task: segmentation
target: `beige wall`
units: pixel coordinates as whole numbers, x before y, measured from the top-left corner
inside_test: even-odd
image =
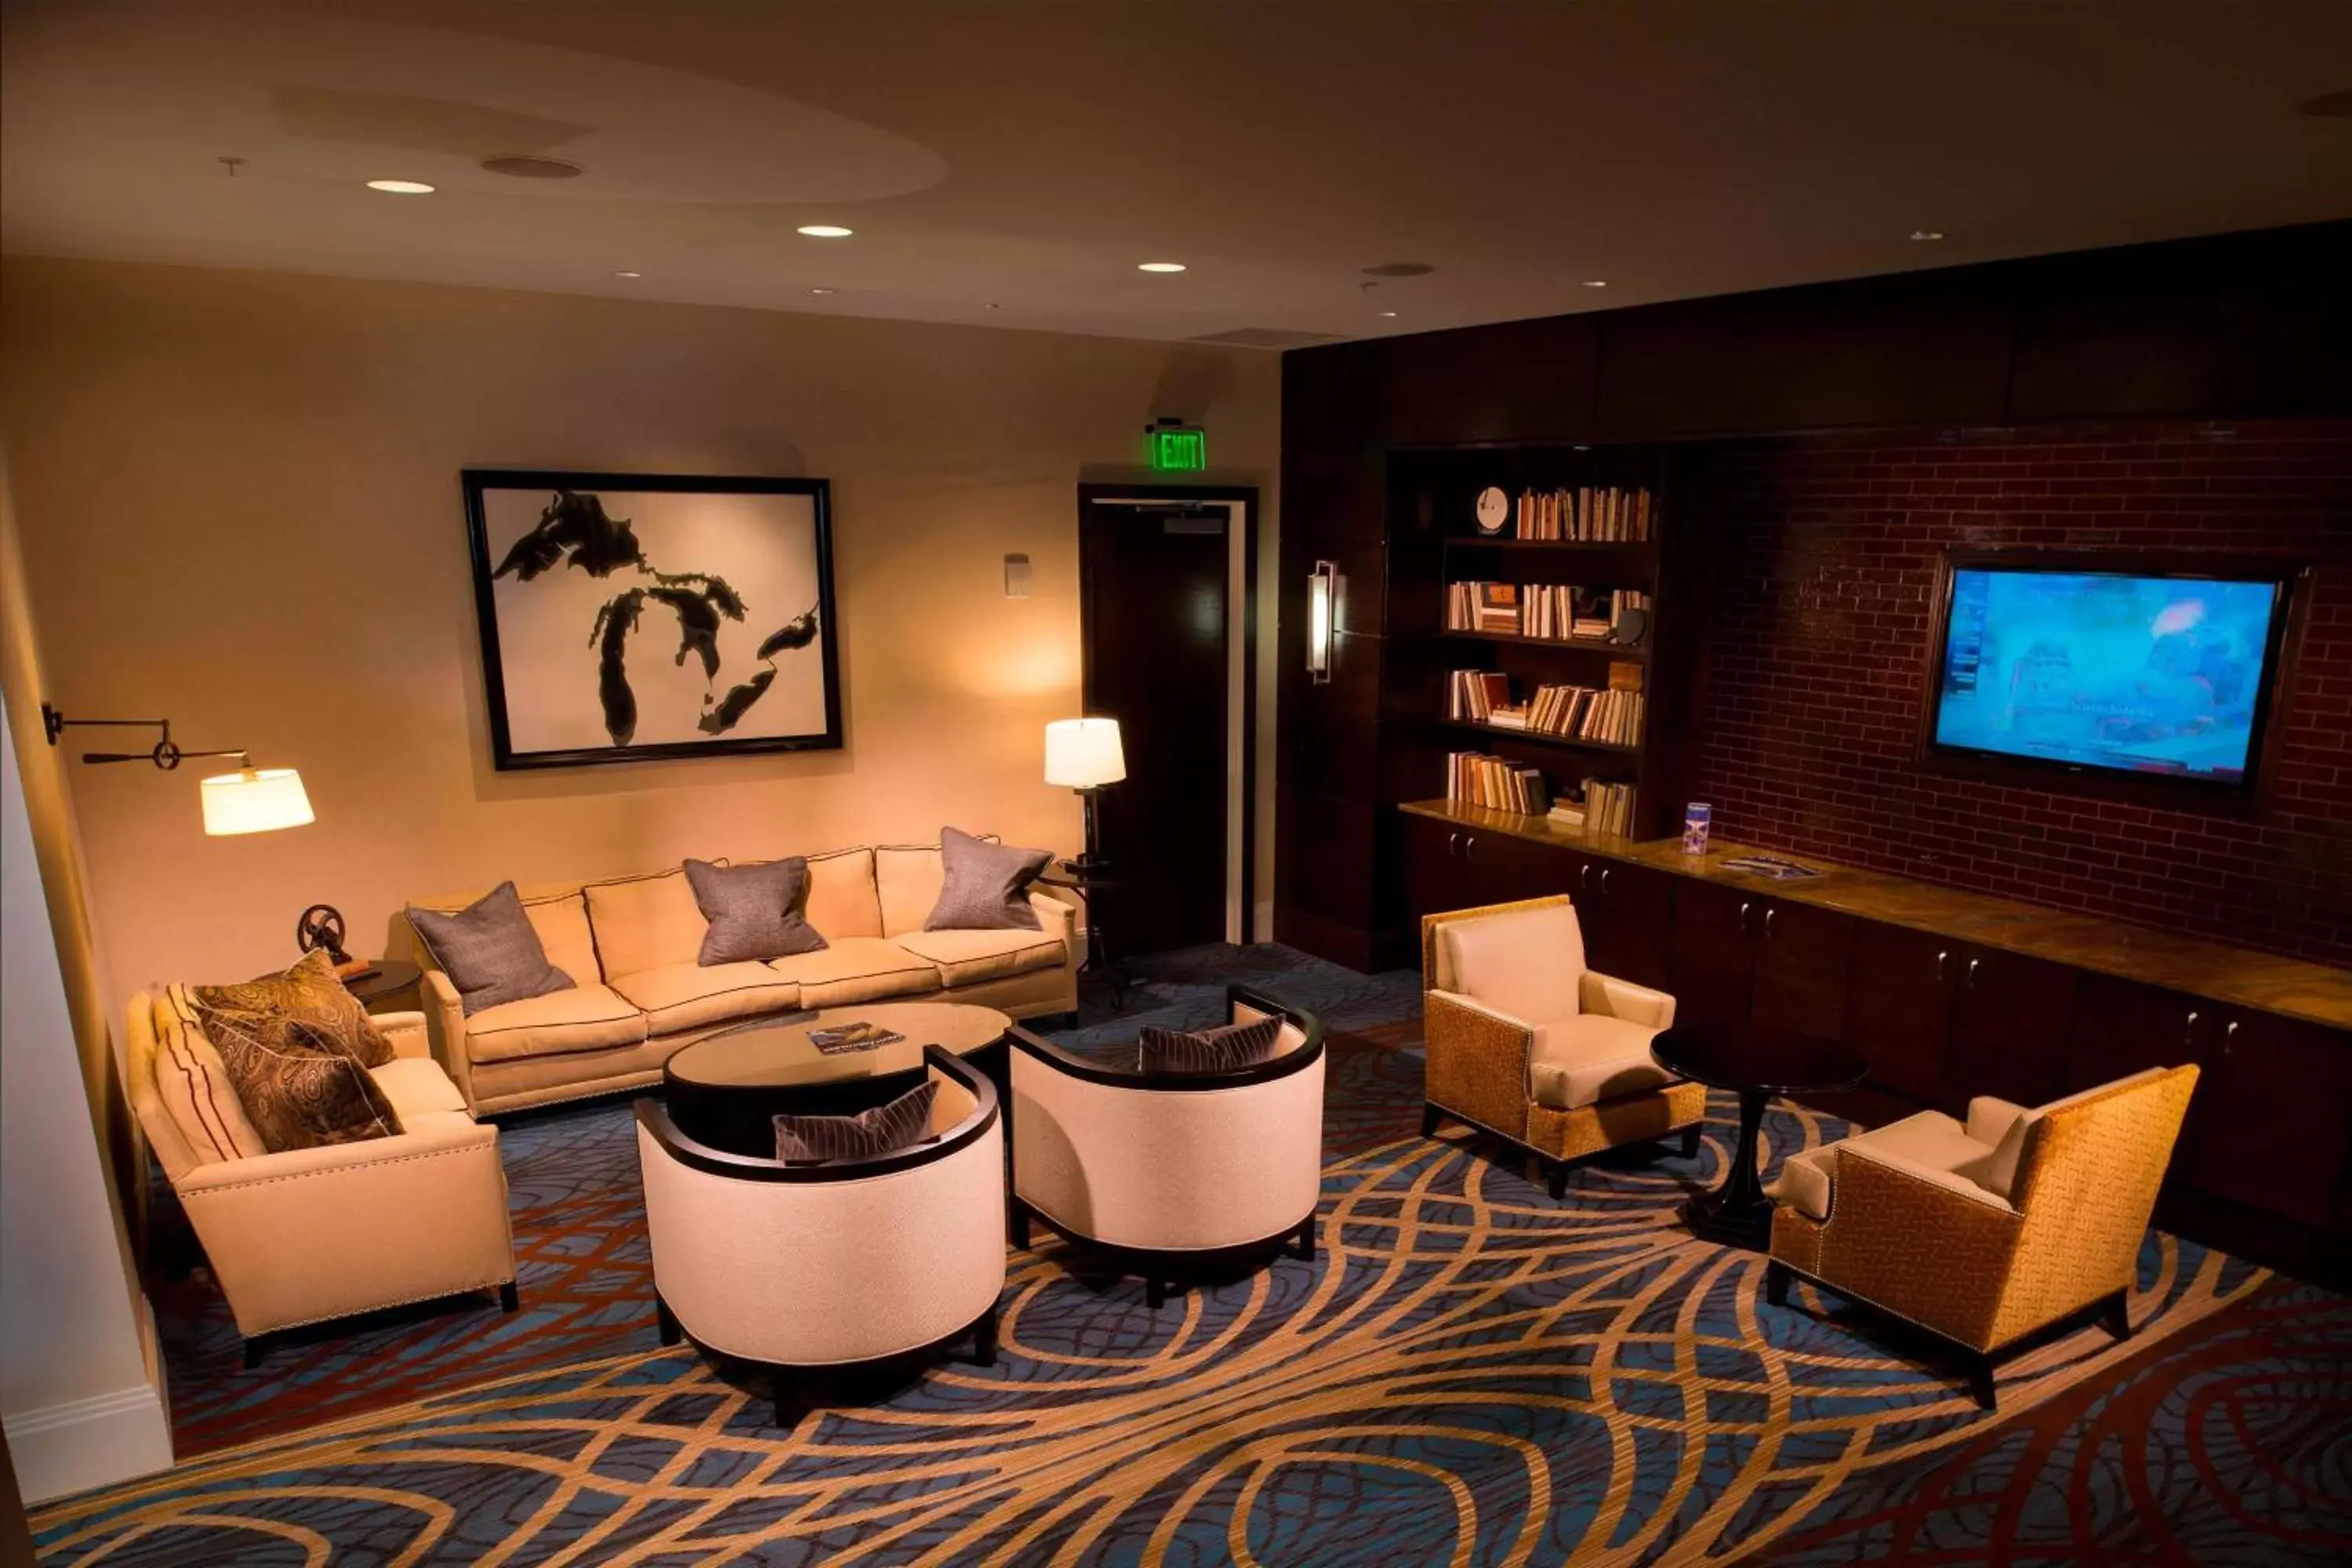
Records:
[[[750,856],[933,836],[943,822],[1075,850],[1076,802],[1039,782],[1043,723],[1078,710],[1076,484],[1124,472],[1153,414],[1186,414],[1209,426],[1219,480],[1262,487],[1265,563],[1273,561],[1279,368],[1275,357],[1179,345],[289,276],[9,258],[0,285],[0,394],[48,699],[73,713],[169,717],[185,746],[248,745],[260,763],[299,766],[320,817],[316,826],[241,840],[202,836],[193,772],[71,766],[98,927],[116,985],[245,975],[291,957],[294,915],[310,901],[337,903],[372,952],[406,897],[675,863],[686,853]],[[822,476],[833,481],[846,751],[499,775],[489,765],[457,470],[484,465]],[[1015,551],[1035,563],[1034,597],[1003,598],[1000,558]],[[1261,898],[1270,889],[1271,810],[1261,811]],[[1272,649],[1270,584],[1261,567],[1262,647]]]

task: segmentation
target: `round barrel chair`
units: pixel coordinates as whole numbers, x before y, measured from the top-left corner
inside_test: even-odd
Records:
[[[793,1163],[712,1148],[682,1133],[658,1101],[641,1099],[635,1106],[661,1339],[667,1345],[686,1337],[722,1356],[765,1366],[772,1373],[777,1425],[790,1430],[821,1396],[866,1373],[970,1338],[978,1364],[994,1364],[998,1299],[1006,1277],[1003,1128],[996,1091],[986,1076],[957,1055],[932,1046],[924,1052],[927,1074],[938,1083],[929,1140],[884,1155]]]
[[[1144,1072],[1132,1047],[1089,1053],[1067,1050],[1017,1027],[1012,1033],[1013,1234],[1025,1248],[1034,1219],[1085,1249],[1142,1275],[1148,1307],[1160,1308],[1172,1281],[1284,1247],[1312,1260],[1322,1172],[1324,1029],[1315,1016],[1237,985],[1227,988],[1227,1016],[1234,1026],[1280,1018],[1271,1058],[1247,1065],[1200,1072]]]

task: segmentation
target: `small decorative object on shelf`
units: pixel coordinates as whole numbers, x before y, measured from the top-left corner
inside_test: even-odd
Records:
[[[1685,855],[1704,856],[1706,851],[1711,824],[1711,806],[1708,803],[1692,802],[1685,805],[1682,847]]]
[[[1499,535],[1513,520],[1513,506],[1507,493],[1500,487],[1489,486],[1479,491],[1475,505],[1475,521],[1480,532],[1486,535]]]
[[[364,961],[355,960],[342,947],[348,931],[343,915],[334,907],[321,903],[307,907],[298,918],[296,938],[299,950],[304,953],[323,950],[341,977],[352,979],[371,967]]]

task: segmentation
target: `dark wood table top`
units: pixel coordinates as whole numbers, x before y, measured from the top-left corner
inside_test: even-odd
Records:
[[[834,1007],[751,1022],[709,1036],[673,1053],[665,1067],[667,1085],[709,1090],[789,1089],[914,1074],[923,1069],[923,1047],[935,1044],[963,1056],[1002,1041],[1012,1022],[1003,1013],[984,1006],[935,1003],[873,1003]],[[810,1031],[865,1022],[904,1037],[877,1047],[825,1053],[812,1043]]]
[[[1669,1071],[1709,1087],[1773,1095],[1843,1090],[1860,1084],[1867,1075],[1867,1059],[1851,1045],[1779,1026],[1738,1021],[1670,1026],[1652,1041],[1653,1058]]]

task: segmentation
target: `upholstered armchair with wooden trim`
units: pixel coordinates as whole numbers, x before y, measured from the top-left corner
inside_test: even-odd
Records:
[[[1651,1057],[1650,1040],[1675,1019],[1674,996],[1587,969],[1580,922],[1570,899],[1558,896],[1428,916],[1423,921],[1426,1076],[1423,1134],[1432,1136],[1445,1119],[1466,1122],[1527,1149],[1546,1163],[1551,1195],[1564,1197],[1569,1164],[1611,1149],[1678,1136],[1685,1155],[1696,1154],[1706,1111],[1706,1089],[1666,1074]]]
[[[2119,1338],[2129,1337],[2127,1301],[2140,1248],[2199,1072],[2191,1066],[2147,1071],[2030,1110],[1987,1096],[1970,1101],[1967,1121],[1926,1111],[1790,1159],[1776,1184],[1767,1298],[1782,1304],[1795,1275],[1928,1331],[1962,1352],[1971,1390],[1984,1408],[1995,1407],[1994,1362],[2028,1342],[2095,1316]]]
[[[1032,1217],[1081,1246],[1116,1254],[1144,1278],[1147,1306],[1160,1307],[1168,1282],[1208,1264],[1255,1258],[1287,1243],[1305,1259],[1314,1257],[1316,1214],[1321,1193],[1325,1067],[1324,1029],[1315,1016],[1235,984],[1227,988],[1227,1019],[1235,1026],[1281,1018],[1269,1058],[1209,1072],[1145,1072],[1133,1049],[1091,1056],[1069,1051],[1016,1027],[1012,1039],[1013,1239],[1026,1247]]]
[[[656,1100],[638,1100],[635,1114],[660,1342],[671,1345],[688,1336],[705,1349],[769,1368],[778,1425],[790,1430],[818,1399],[870,1368],[969,1339],[977,1363],[994,1364],[998,1300],[1006,1277],[1003,1131],[997,1094],[989,1078],[961,1058],[933,1045],[923,1055],[935,1092],[929,1139],[889,1153],[797,1163],[709,1146],[682,1132]]]

